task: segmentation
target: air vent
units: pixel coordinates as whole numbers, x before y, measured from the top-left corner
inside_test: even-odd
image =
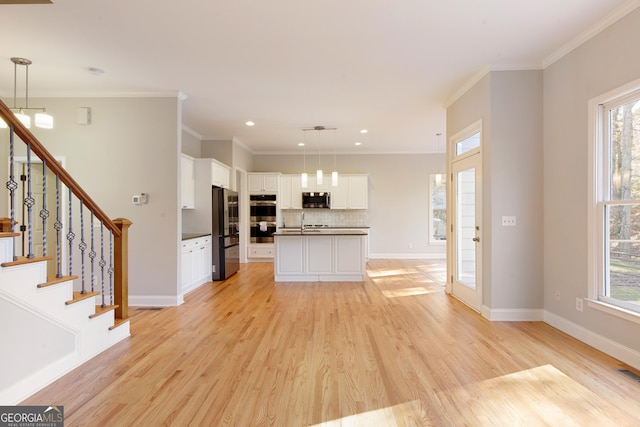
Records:
[[[616,369],[616,371],[617,371],[628,378],[638,383],[640,383],[640,375],[632,371],[625,369]]]
[[[150,311],[158,311],[163,310],[163,307],[141,307],[136,309],[139,311],[143,311],[141,310]]]

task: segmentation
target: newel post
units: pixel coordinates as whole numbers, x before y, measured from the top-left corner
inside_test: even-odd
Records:
[[[12,230],[11,223],[11,219],[9,218],[0,218],[0,232],[11,232]]]
[[[119,319],[128,319],[128,229],[133,224],[130,220],[123,218],[118,218],[112,221],[119,229],[121,233],[120,236],[114,236],[114,304],[119,306],[115,311],[115,317]]]

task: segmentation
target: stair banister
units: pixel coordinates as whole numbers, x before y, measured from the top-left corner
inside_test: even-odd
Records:
[[[57,162],[55,158],[23,124],[16,118],[14,114],[4,102],[0,100],[0,117],[12,130],[11,138],[15,134],[26,144],[31,153],[36,155],[61,182],[68,187],[69,191],[78,198],[81,202],[92,214],[92,223],[94,218],[100,221],[104,227],[112,233],[114,241],[113,252],[113,303],[118,306],[116,310],[116,319],[124,320],[128,318],[128,229],[133,222],[123,218],[111,220],[100,207],[83,189],[67,171]],[[13,226],[10,219],[2,218],[0,222],[0,232],[12,232]]]

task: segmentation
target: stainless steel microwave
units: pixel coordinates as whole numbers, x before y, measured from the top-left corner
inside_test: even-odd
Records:
[[[302,208],[330,208],[330,192],[303,192],[302,195]]]

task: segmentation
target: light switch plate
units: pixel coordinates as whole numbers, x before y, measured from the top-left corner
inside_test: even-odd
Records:
[[[516,216],[502,216],[502,226],[516,226]]]

